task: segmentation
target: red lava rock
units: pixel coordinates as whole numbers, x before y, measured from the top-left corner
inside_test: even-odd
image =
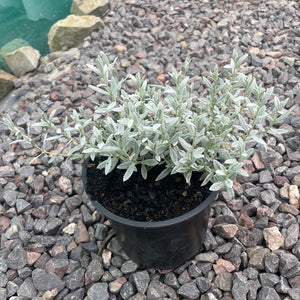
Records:
[[[10,226],[11,222],[9,218],[5,216],[0,216],[0,234],[1,234],[6,231],[6,229]]]
[[[63,192],[68,194],[69,195],[73,194],[72,193],[72,185],[71,180],[64,176],[61,176],[59,179],[59,186],[60,188]]]
[[[43,190],[44,186],[44,177],[41,175],[39,175],[35,178],[34,183],[34,189],[36,194],[38,194]]]
[[[148,55],[144,52],[140,52],[135,55],[135,56],[140,59],[146,58],[147,56]]]
[[[214,231],[219,235],[224,238],[225,238],[229,239],[234,237],[238,229],[237,225],[233,224],[218,224],[214,226]]]
[[[241,184],[239,182],[235,181],[234,180],[233,187],[233,188],[237,195],[242,195],[243,193],[243,188]]]
[[[19,107],[20,109],[24,109],[26,105],[26,102],[25,101],[21,101],[19,104]]]
[[[86,98],[92,95],[93,94],[93,90],[89,89],[85,90],[80,91],[81,96],[84,98]]]
[[[255,152],[252,157],[253,158],[251,158],[253,162],[255,167],[257,170],[261,170],[265,169],[265,165],[262,163],[257,153]]]
[[[272,218],[274,215],[274,211],[270,208],[264,205],[262,206],[257,208],[257,209],[256,217],[258,218],[262,218],[260,217],[266,216],[270,218]]]
[[[243,207],[243,201],[240,199],[233,199],[231,200],[227,203],[230,209],[235,210],[233,211],[238,211],[242,209]]]
[[[235,270],[235,268],[233,264],[229,261],[223,259],[219,259],[215,262],[217,263],[213,265],[214,270],[216,274],[225,273],[229,273]]]
[[[65,250],[63,246],[59,245],[55,246],[51,249],[51,254],[54,258],[55,257],[60,254],[63,253],[64,253]]]
[[[244,214],[241,214],[239,218],[239,225],[240,225],[248,229],[250,229],[254,227],[254,223],[252,219],[248,216]]]
[[[77,227],[75,231],[75,239],[76,243],[87,242],[89,239],[88,232],[86,228],[86,227],[80,219],[77,224]]]
[[[114,294],[119,292],[123,285],[127,280],[125,277],[121,277],[119,278],[114,281],[109,283],[109,288],[110,292]]]
[[[36,209],[33,209],[32,213],[33,215],[34,216],[41,219],[45,219],[46,216],[46,212],[44,207],[40,207]]]
[[[249,160],[245,160],[243,163],[243,169],[247,172],[249,176],[254,172],[255,172],[255,169],[251,160],[247,159]]]
[[[60,95],[58,91],[53,91],[50,96],[50,98],[54,101],[59,101],[60,99]]]
[[[274,176],[274,182],[278,187],[282,187],[287,183],[289,184],[290,183],[288,179],[288,178],[281,176]]]
[[[167,75],[165,74],[160,74],[157,76],[157,80],[162,81],[160,82],[165,83],[167,79]]]
[[[53,273],[57,275],[62,278],[65,274],[68,269],[69,265],[68,260],[62,259],[50,259],[46,264],[46,271],[49,273]]]
[[[30,265],[32,265],[40,258],[41,254],[37,252],[27,252],[27,263]]]

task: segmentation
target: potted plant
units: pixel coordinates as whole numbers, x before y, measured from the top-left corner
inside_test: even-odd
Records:
[[[62,124],[58,125],[53,122],[55,111],[48,115],[40,111],[41,122],[32,125],[46,127],[50,136],[44,138],[43,146],[22,129],[16,127],[10,118],[3,119],[11,131],[40,150],[42,154],[49,154],[51,163],[58,155],[72,159],[83,159],[83,180],[85,188],[94,205],[109,219],[125,252],[134,260],[140,264],[149,267],[170,268],[183,263],[198,252],[205,236],[211,204],[220,189],[225,188],[230,196],[234,195],[233,184],[238,174],[248,176],[243,169],[243,161],[253,154],[253,148],[247,149],[246,142],[253,141],[266,145],[262,137],[266,133],[277,135],[283,131],[274,127],[275,123],[279,122],[287,116],[288,112],[284,110],[287,100],[280,102],[277,97],[272,97],[273,88],[264,90],[253,77],[242,74],[239,70],[247,55],[240,57],[235,51],[229,65],[224,66],[224,71],[220,75],[217,67],[203,82],[208,87],[208,96],[200,98],[194,94],[193,81],[186,75],[189,63],[188,59],[180,71],[173,70],[170,76],[172,86],[151,85],[138,74],[119,80],[115,68],[116,61],[110,63],[108,57],[102,52],[96,61],[96,66],[88,67],[101,77],[99,85],[90,87],[103,96],[103,101],[90,116],[86,116],[83,107],[78,111],[74,110],[69,123],[67,116]],[[45,149],[45,141],[65,139],[69,142],[54,154]],[[124,80],[130,80],[136,85],[136,90],[130,94],[123,87]],[[269,102],[271,111],[266,110]]]

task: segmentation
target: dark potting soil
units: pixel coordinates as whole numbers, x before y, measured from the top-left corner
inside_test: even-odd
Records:
[[[105,175],[103,171],[96,168],[96,164],[91,163],[87,169],[87,193],[90,194],[92,200],[97,201],[108,210],[119,216],[132,220],[139,221],[159,221],[171,219],[181,215],[197,207],[208,196],[209,192],[208,187],[201,187],[201,183],[199,180],[202,174],[194,172],[190,185],[186,184],[185,180],[182,174],[175,174],[167,177],[159,181],[155,181],[156,178],[164,168],[163,166],[158,166],[149,171],[147,180],[143,179],[139,171],[134,173],[129,180],[123,182],[124,170],[115,169],[110,173]]]

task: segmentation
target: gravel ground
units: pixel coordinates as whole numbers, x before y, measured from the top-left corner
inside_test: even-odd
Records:
[[[189,74],[196,77],[195,85],[199,94],[206,94],[200,78],[217,65],[222,66],[229,60],[233,49],[250,54],[243,68],[247,74],[252,74],[266,87],[274,85],[276,94],[282,99],[289,97],[288,108],[292,109],[291,116],[280,126],[288,130],[282,139],[267,135],[268,151],[256,146],[256,154],[244,164],[250,176],[239,180],[235,185],[236,197],[229,200],[224,192],[213,207],[203,251],[184,265],[173,270],[143,269],[127,258],[114,237],[98,256],[98,251],[111,233],[109,224],[92,206],[83,192],[80,163],[60,161],[50,166],[44,156],[29,164],[37,152],[26,144],[9,144],[14,138],[0,123],[0,299],[128,299],[132,300],[149,299],[234,299],[238,300],[249,299],[300,299],[299,186],[300,182],[300,6],[298,1],[252,1],[166,0],[114,0],[110,14],[105,17],[106,27],[87,38],[78,48],[62,53],[53,53],[44,58],[37,71],[17,80],[14,91],[10,97],[10,108],[0,116],[9,114],[17,125],[24,127],[30,122],[38,119],[37,110],[50,111],[57,109],[55,120],[58,124],[75,108],[83,104],[87,113],[91,112],[100,97],[88,88],[88,84],[97,84],[97,79],[85,66],[93,62],[101,49],[112,59],[118,56],[118,68],[122,74],[142,72],[152,83],[166,82],[172,67],[179,67],[187,56],[193,58]],[[42,134],[42,128],[36,127],[33,133]],[[49,149],[58,145],[49,143]]]

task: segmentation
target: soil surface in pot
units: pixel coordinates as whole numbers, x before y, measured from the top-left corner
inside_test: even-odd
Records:
[[[97,163],[88,164],[87,173],[87,191],[90,195],[92,200],[97,201],[107,209],[117,215],[131,220],[140,221],[161,221],[171,219],[184,214],[198,206],[201,202],[207,198],[209,191],[207,186],[201,188],[201,183],[199,180],[202,174],[194,172],[190,185],[186,184],[185,180],[182,174],[175,174],[167,177],[159,181],[155,181],[156,178],[164,168],[163,166],[156,167],[149,171],[147,180],[143,179],[139,171],[134,173],[129,180],[123,182],[124,170],[115,169],[110,173],[105,175],[103,171],[96,168]]]

